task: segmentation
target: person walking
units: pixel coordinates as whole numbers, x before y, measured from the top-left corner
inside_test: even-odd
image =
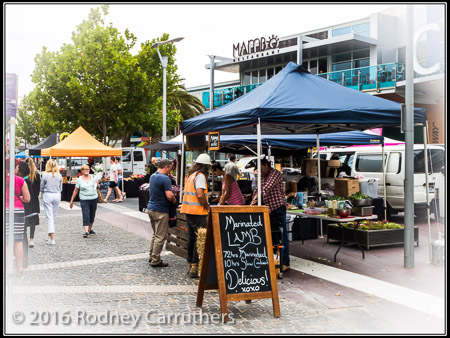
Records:
[[[224,171],[219,163],[215,163],[212,167],[212,173],[216,176],[223,176],[222,188],[222,192],[221,197],[218,204],[221,205],[227,204],[230,205],[244,205],[245,201],[238,184],[234,177],[231,174]]]
[[[48,237],[47,244],[51,245],[55,245],[55,229],[56,217],[61,199],[62,185],[63,187],[62,177],[59,172],[58,165],[56,161],[52,159],[49,159],[46,165],[46,172],[42,176],[41,184],[40,189],[42,193],[48,231]]]
[[[70,202],[70,208],[73,209],[73,202],[79,191],[80,197],[80,204],[82,211],[82,219],[84,230],[83,238],[87,238],[91,235],[96,235],[95,231],[92,229],[96,214],[98,197],[97,186],[98,181],[102,178],[103,174],[101,171],[94,176],[91,175],[89,165],[83,165],[81,168],[82,175],[77,179],[76,186],[72,195]]]
[[[172,186],[170,178],[168,176],[172,167],[171,161],[167,159],[162,159],[156,172],[150,177],[149,184],[149,201],[147,207],[150,221],[153,231],[153,236],[151,242],[149,254],[149,262],[152,267],[167,267],[168,263],[162,261],[160,255],[168,236],[169,220],[169,212],[172,204],[176,203],[176,199],[172,191]]]
[[[123,173],[122,168],[120,162],[120,158],[121,157],[117,156],[115,158],[115,164],[117,168],[118,176],[118,181],[117,186],[118,184],[118,190],[120,191],[122,198],[122,199],[126,199],[126,194],[125,192],[121,190],[121,182],[123,178]],[[117,201],[117,198],[116,199]]]
[[[36,227],[39,223],[40,203],[39,204],[40,185],[41,179],[34,162],[30,157],[26,161],[29,171],[29,172],[25,180],[29,189],[31,199],[30,203],[24,205],[25,209],[25,215],[27,216],[25,220],[25,242],[27,242],[27,229],[29,226],[30,232],[30,239],[28,243],[29,248],[34,248],[34,236]]]
[[[261,191],[262,199],[269,208],[271,225],[275,227],[278,226],[282,227],[283,231],[283,236],[282,240],[283,244],[283,262],[279,262],[282,264],[282,271],[285,272],[290,270],[289,248],[289,243],[286,225],[286,207],[282,176],[279,171],[271,167],[271,162],[264,158],[261,161],[261,167],[257,174],[261,174]],[[258,186],[254,192],[254,193],[251,205],[257,205],[258,201]],[[277,243],[278,241],[276,237],[277,233],[273,234],[273,243]]]
[[[198,265],[199,261],[197,249],[197,230],[200,228],[206,228],[207,222],[207,218],[209,211],[209,205],[207,199],[207,178],[209,175],[209,171],[212,164],[209,155],[204,153],[199,155],[195,163],[190,169],[185,184],[185,189],[181,209],[181,213],[186,213],[186,220],[188,228],[188,255],[187,260],[189,265],[189,269],[188,273],[191,278],[198,278],[199,267]]]
[[[24,203],[28,203],[30,200],[30,196],[27,185],[24,179],[17,175],[19,163],[19,160],[12,159],[15,160],[14,191],[14,222],[13,226],[14,238],[14,255],[16,259],[17,273],[20,278],[23,273],[23,239],[25,224],[25,220]],[[9,221],[9,200],[10,178],[10,174],[9,170],[10,164],[10,159],[6,159],[6,200],[6,239],[6,261],[8,261],[8,251]]]
[[[117,167],[115,164],[115,157],[113,156],[111,157],[110,158],[110,173],[109,177],[110,183],[105,200],[104,200],[106,204],[108,202],[107,201],[113,190],[115,191],[116,197],[115,202],[123,202],[122,195],[119,190],[117,186],[118,180],[118,176]]]

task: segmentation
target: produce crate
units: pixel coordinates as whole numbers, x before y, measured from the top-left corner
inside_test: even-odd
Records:
[[[166,250],[167,250],[183,258],[187,258],[187,250],[188,234],[186,220],[186,215],[180,213],[178,208],[177,213],[177,224],[175,227],[169,228],[167,241],[166,246]]]
[[[357,192],[359,192],[359,180],[355,179],[343,178],[336,178],[335,181],[335,186],[334,195],[337,196],[347,197]]]
[[[365,230],[354,230],[350,228],[345,228],[344,233],[344,242],[356,242],[361,246],[369,250],[370,248],[383,246],[396,245],[404,244],[404,229]],[[327,227],[327,243],[330,240],[342,241],[342,229],[336,224],[329,224]],[[414,226],[414,240],[419,246],[418,227]]]

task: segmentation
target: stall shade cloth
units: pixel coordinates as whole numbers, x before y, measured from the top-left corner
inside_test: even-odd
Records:
[[[85,130],[81,127],[79,127],[65,139],[54,146],[53,147],[41,150],[41,156],[64,157],[90,157],[113,156],[122,156],[122,148],[112,148],[105,145],[98,141]]]
[[[29,149],[28,150],[28,154],[30,157],[33,156],[41,156],[41,150],[44,149],[51,147],[57,144],[57,138],[55,134],[51,134],[41,142],[37,145]]]
[[[211,131],[219,131],[223,134],[256,134],[256,125],[260,119],[262,134],[289,134],[301,133],[306,134],[325,133],[354,130],[362,130],[392,126],[399,126],[401,122],[401,104],[351,89],[311,74],[305,70],[303,66],[290,62],[285,68],[267,82],[241,97],[222,107],[187,120],[182,123],[182,131],[185,135]],[[425,110],[421,108],[414,108],[414,123],[423,125],[426,121]]]
[[[375,145],[383,143],[384,137],[382,136],[369,134],[358,131],[348,131],[350,132],[330,133],[321,135],[320,142],[322,146],[341,146],[364,145]],[[298,134],[296,135],[262,135],[261,140],[263,146],[270,146],[274,148],[293,150],[315,147],[317,143],[317,136],[309,134]],[[220,135],[220,144],[230,150],[237,147],[246,145],[251,147],[257,144],[257,135]],[[148,149],[175,150],[181,147],[182,139],[180,135],[171,140],[142,147]]]

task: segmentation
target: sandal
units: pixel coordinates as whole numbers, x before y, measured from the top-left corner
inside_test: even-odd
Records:
[[[119,203],[123,202],[123,200],[117,200],[114,202]]]

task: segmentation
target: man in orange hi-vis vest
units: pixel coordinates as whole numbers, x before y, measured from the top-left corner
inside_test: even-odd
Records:
[[[197,249],[197,231],[199,227],[206,228],[209,209],[209,205],[207,199],[207,179],[212,164],[209,155],[205,154],[200,154],[195,163],[189,171],[185,183],[185,187],[181,209],[181,213],[185,213],[188,229],[188,239],[187,260],[189,264],[189,269],[188,273],[191,278],[198,278],[199,267],[198,265],[199,261]]]

